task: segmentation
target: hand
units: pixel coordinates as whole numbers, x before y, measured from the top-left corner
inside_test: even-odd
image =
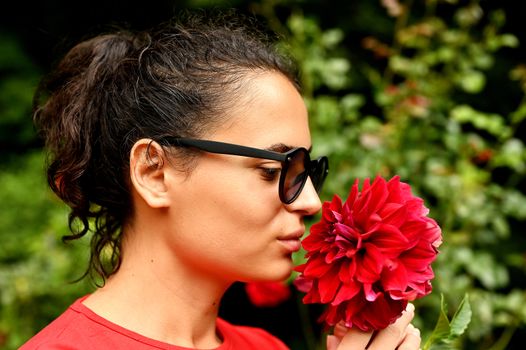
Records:
[[[414,304],[409,304],[399,319],[388,327],[376,333],[372,342],[373,332],[364,332],[358,329],[349,329],[341,324],[335,325],[334,335],[329,335],[327,339],[327,350],[361,350],[365,349],[372,350],[418,350],[421,342],[420,331],[410,323],[414,316]]]

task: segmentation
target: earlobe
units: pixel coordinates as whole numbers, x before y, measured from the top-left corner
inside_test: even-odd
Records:
[[[156,142],[149,139],[141,139],[136,142],[132,148],[130,154],[130,173],[131,183],[136,193],[152,208],[161,208],[169,206],[170,202],[170,197],[168,194],[168,187],[166,181],[167,177],[165,173],[167,169],[166,155],[162,147]]]

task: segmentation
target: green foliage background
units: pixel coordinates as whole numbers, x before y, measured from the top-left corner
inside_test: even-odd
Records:
[[[356,178],[400,175],[426,203],[443,230],[444,240],[435,268],[434,293],[417,302],[418,316],[416,322],[426,336],[432,329],[439,314],[442,293],[452,313],[468,292],[474,314],[466,335],[450,346],[465,349],[519,349],[525,337],[526,313],[526,238],[524,234],[526,215],[526,155],[524,134],[526,113],[526,61],[517,33],[507,31],[507,9],[482,1],[429,0],[425,1],[354,1],[352,15],[331,7],[329,15],[323,15],[326,4],[321,1],[268,1],[225,3],[221,6],[237,6],[267,19],[271,27],[283,35],[283,45],[300,63],[305,98],[310,112],[315,154],[328,154],[331,162],[331,174],[322,196],[328,200],[335,192],[344,197]],[[87,241],[65,246],[59,239],[67,230],[67,209],[57,201],[46,187],[44,176],[44,156],[31,124],[31,99],[36,85],[45,68],[35,64],[12,32],[0,32],[0,247],[0,349],[14,349],[55,317],[77,297],[92,289],[87,282],[72,283],[81,273],[87,261]],[[186,3],[180,7],[207,7],[220,5],[200,0]]]

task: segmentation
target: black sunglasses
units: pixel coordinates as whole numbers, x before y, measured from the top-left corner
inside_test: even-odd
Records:
[[[281,201],[286,204],[292,203],[300,194],[309,176],[317,192],[319,192],[328,173],[328,158],[323,156],[311,161],[308,150],[302,147],[292,149],[284,153],[277,152],[244,146],[234,144],[205,140],[171,137],[167,136],[159,140],[161,144],[164,143],[169,146],[194,147],[200,150],[212,153],[225,154],[280,161],[282,165],[279,182],[279,196]]]

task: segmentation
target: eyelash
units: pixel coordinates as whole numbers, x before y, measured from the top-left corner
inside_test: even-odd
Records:
[[[263,179],[270,182],[275,181],[280,178],[279,177],[281,172],[281,168],[273,167],[262,167],[258,168],[260,169]]]

